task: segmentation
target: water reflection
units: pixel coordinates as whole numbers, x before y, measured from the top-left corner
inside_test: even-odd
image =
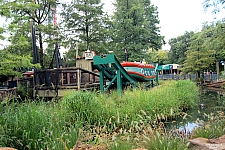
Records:
[[[188,111],[187,112],[188,115],[185,115],[185,117],[182,116],[177,118],[175,122],[174,120],[174,123],[169,123],[167,124],[167,128],[168,130],[175,129],[179,129],[180,131],[185,130],[186,132],[190,132],[195,128],[202,124],[204,122],[202,121],[207,121],[208,117],[207,116],[212,113],[216,114],[218,110],[219,111],[224,111],[225,109],[225,91],[215,88],[203,88],[205,89],[201,89],[199,93],[199,100],[197,100],[197,105],[192,109]]]

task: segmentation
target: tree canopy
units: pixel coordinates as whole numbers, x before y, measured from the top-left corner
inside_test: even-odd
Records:
[[[221,9],[224,9],[225,7],[224,3],[225,5],[225,0],[204,0],[203,5],[203,7],[206,11],[210,8],[212,8],[212,13],[214,13],[214,14],[221,11]]]
[[[186,55],[187,57],[184,62],[183,66],[182,71],[187,73],[189,72],[193,73],[197,73],[199,78],[200,78],[200,73],[206,71],[214,62],[215,64],[215,50],[211,50],[206,48],[203,44],[204,42],[205,34],[202,33],[204,32],[198,32],[200,33],[196,33],[193,37],[192,35],[192,40],[190,44],[190,46],[186,52]]]
[[[38,46],[41,68],[48,68],[53,56],[55,42],[59,42],[63,46],[70,50],[64,54],[64,64],[75,65],[76,51],[76,42],[78,42],[80,55],[83,51],[90,50],[96,51],[97,55],[104,54],[111,52],[121,61],[125,61],[125,52],[128,52],[129,61],[140,61],[144,59],[149,62],[157,62],[161,64],[170,63],[176,63],[184,66],[183,70],[187,72],[201,72],[207,69],[214,69],[216,63],[219,68],[219,62],[225,59],[224,31],[225,25],[223,20],[212,23],[203,23],[201,32],[185,31],[184,34],[169,40],[171,48],[168,52],[160,49],[164,43],[164,37],[160,33],[160,20],[156,6],[152,5],[151,1],[147,0],[114,0],[115,12],[110,16],[103,12],[103,3],[99,0],[75,0],[67,3],[63,1],[60,3],[54,0],[22,0],[14,2],[7,0],[1,0],[0,7],[0,15],[8,20],[8,25],[0,29],[0,39],[6,39],[11,43],[9,46],[5,47],[2,55],[10,61],[16,60],[22,61],[21,57],[32,62],[31,58],[33,53],[32,47],[31,24],[40,32],[36,36],[36,41]],[[203,4],[205,8],[218,8],[223,9],[224,1],[212,0],[206,0]],[[60,14],[60,20],[56,25],[56,14]],[[2,32],[6,32],[9,36],[8,38],[4,37]],[[2,59],[2,67],[5,61],[9,64],[6,59]],[[14,71],[22,70],[13,66]],[[17,66],[19,68],[25,68],[30,66]],[[24,62],[17,64],[24,65]]]
[[[11,76],[20,76],[22,75],[21,71],[24,70],[34,68],[32,67],[40,68],[40,66],[39,64],[35,64],[35,65],[31,63],[32,57],[28,55],[26,56],[20,55],[15,57],[15,55],[5,50],[1,50],[0,53],[0,75]]]
[[[37,34],[37,39],[39,47],[38,46],[40,57],[40,63],[43,68],[45,67],[44,60],[44,46],[43,46],[45,42],[51,43],[50,39],[49,41],[50,35],[54,35],[54,26],[52,22],[48,22],[49,20],[53,20],[52,12],[54,7],[56,7],[57,1],[53,0],[26,0],[16,1],[2,0],[0,6],[0,15],[6,18],[6,21],[8,21],[8,25],[5,29],[6,32],[10,35],[8,39],[9,42],[11,42],[10,49],[15,52],[19,52],[20,56],[25,54],[29,55],[32,54],[31,37],[31,24],[35,25],[39,32],[38,36]],[[29,44],[25,46],[24,48],[24,43]],[[51,48],[54,49],[54,47]]]
[[[113,22],[113,29],[114,31],[112,39],[115,43],[115,48],[114,52],[118,55],[117,56],[120,60],[124,60],[125,54],[124,56],[125,49],[129,54],[129,61],[139,61],[143,59],[145,54],[149,48],[156,49],[160,49],[163,43],[163,36],[160,35],[159,32],[160,31],[158,26],[159,22],[158,16],[157,7],[151,4],[149,0],[138,0],[140,1],[132,0],[126,0],[122,1],[120,0],[116,0],[114,6],[115,4],[115,12],[112,18]]]

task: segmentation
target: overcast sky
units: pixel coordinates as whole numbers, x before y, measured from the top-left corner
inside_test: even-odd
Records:
[[[200,31],[202,26],[202,23],[207,22],[205,21],[211,22],[214,20],[215,16],[213,16],[210,10],[206,12],[204,11],[203,6],[202,4],[203,0],[151,0],[152,4],[158,7],[159,18],[160,22],[159,26],[161,27],[161,31],[160,34],[164,36],[165,36],[165,41],[168,42],[170,38],[175,38],[181,35],[186,31]],[[113,0],[102,0],[105,5],[105,10],[107,10],[107,12],[112,12],[113,8],[111,4]],[[220,19],[224,17],[222,14],[225,14],[225,13],[220,12],[222,13],[220,13],[216,15],[217,19]],[[164,51],[165,50],[169,50],[170,48],[168,44],[167,44],[163,46]]]

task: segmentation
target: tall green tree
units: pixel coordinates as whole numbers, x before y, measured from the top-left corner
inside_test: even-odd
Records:
[[[157,7],[151,4],[149,0],[116,0],[114,6],[115,4],[115,12],[113,16],[113,23],[114,33],[112,39],[115,44],[115,48],[114,52],[120,60],[125,60],[125,50],[128,51],[129,57],[129,61],[139,61],[143,59],[145,55],[149,48],[156,49],[160,49],[163,43],[163,37],[159,33],[159,26],[158,28],[159,21],[158,16]]]
[[[209,69],[211,65],[215,63],[215,50],[210,50],[205,47],[204,46],[205,34],[202,33],[204,32],[198,32],[200,33],[195,33],[192,38],[191,44],[187,51],[186,52],[187,57],[185,61],[184,62],[182,70],[184,73],[188,73],[188,72],[197,74],[198,78],[200,78],[201,73],[202,73],[208,69]]]
[[[79,52],[82,56],[82,52],[88,50],[92,50],[96,52],[97,54],[106,53],[106,42],[108,38],[108,33],[109,27],[108,23],[110,22],[108,17],[103,11],[103,5],[100,0],[75,0],[70,3],[64,3],[63,6],[63,12],[61,13],[62,21],[62,27],[65,47],[69,48],[69,50],[67,54],[66,55],[67,59],[74,59],[76,54],[75,50],[76,42],[80,43],[79,44]]]
[[[215,22],[208,24],[209,23],[204,24],[203,31],[202,29],[202,34],[205,34],[205,38],[206,37],[204,41],[204,46],[208,48],[208,49],[212,49],[215,50],[216,67],[217,73],[218,75],[220,70],[219,68],[220,62],[225,60],[225,46],[224,42],[225,38],[224,33],[225,35],[225,24],[223,20]]]
[[[153,63],[158,63],[160,65],[167,64],[169,63],[168,58],[168,51],[164,50],[161,50],[149,49],[146,55],[147,56],[145,60],[148,62]]]
[[[9,24],[7,29],[6,29],[10,35],[9,40],[11,43],[10,49],[16,53],[17,54],[22,54],[20,55],[26,54],[30,54],[32,53],[31,38],[31,23],[32,23],[39,29],[39,33],[37,39],[39,47],[40,61],[42,67],[46,66],[43,63],[44,51],[44,44],[48,39],[49,36],[45,36],[48,35],[53,34],[54,28],[53,21],[49,23],[48,20],[53,20],[52,12],[52,8],[56,7],[57,0],[24,0],[16,1],[6,0],[2,0],[0,4],[0,15],[5,17],[8,20]],[[20,42],[22,41],[28,41],[26,42],[30,44],[25,47],[24,46],[24,42]]]
[[[185,59],[186,59],[186,57],[185,53],[188,49],[190,47],[191,39],[191,38],[194,34],[194,32],[193,31],[189,32],[186,31],[183,35],[176,37],[178,38],[173,38],[169,40],[169,43],[170,47],[171,47],[169,52],[168,55],[170,62],[168,63],[172,63],[183,64]]]

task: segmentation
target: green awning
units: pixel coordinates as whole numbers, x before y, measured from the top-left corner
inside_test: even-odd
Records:
[[[170,70],[171,69],[171,65],[162,65],[162,70]]]
[[[161,66],[157,66],[159,67],[156,69],[161,70],[162,70],[162,65],[159,65]]]
[[[160,65],[158,68],[158,70],[172,70],[173,69],[173,65],[169,64],[165,65]]]
[[[176,69],[174,70],[179,69],[183,67],[177,64],[165,64],[167,65],[162,65],[158,66],[158,70],[171,70]]]

